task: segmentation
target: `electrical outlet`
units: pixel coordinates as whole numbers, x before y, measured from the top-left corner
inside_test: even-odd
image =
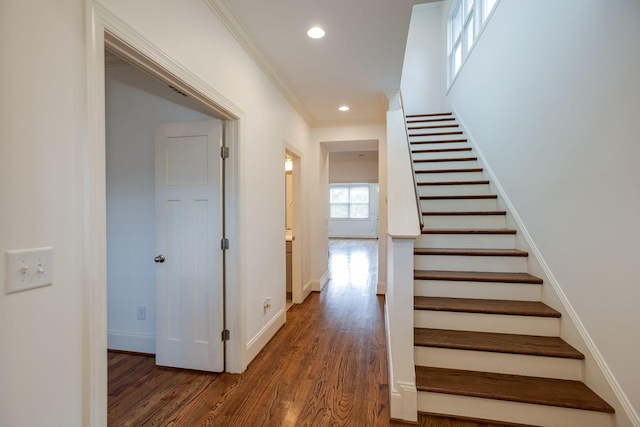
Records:
[[[146,320],[146,306],[137,306],[137,320]]]

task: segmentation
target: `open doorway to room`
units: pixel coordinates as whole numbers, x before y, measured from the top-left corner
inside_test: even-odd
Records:
[[[217,243],[223,236],[222,210],[224,194],[221,172],[222,121],[187,97],[107,51],[105,55],[105,67],[107,274],[107,349],[154,354],[158,365],[218,372],[224,371],[224,347],[218,336],[223,329],[223,258]],[[200,271],[191,276],[187,271]]]
[[[347,150],[348,145],[344,143],[340,146],[341,150],[329,152],[329,193],[328,232],[330,252],[337,242],[344,239],[352,240],[350,244],[375,247],[377,256],[379,229],[379,152],[376,144],[374,149],[360,142],[354,142],[351,150]],[[370,285],[377,288],[378,282],[378,265],[376,261],[374,271],[370,272],[373,278]]]
[[[285,235],[286,277],[286,307],[287,311],[293,304],[298,304],[302,303],[304,299],[302,277],[302,266],[301,241],[302,237],[301,218],[300,170],[301,164],[300,157],[291,149],[285,149]]]
[[[124,41],[106,31],[94,41],[93,67],[104,72],[95,72],[93,85],[95,96],[91,109],[92,127],[91,168],[96,172],[91,182],[92,226],[90,242],[96,268],[92,273],[93,294],[105,302],[106,316],[92,323],[91,334],[107,336],[107,348],[154,354],[161,365],[218,372],[242,372],[243,353],[239,345],[242,327],[238,306],[240,289],[225,290],[225,279],[230,278],[235,283],[239,274],[239,246],[232,251],[224,250],[226,238],[239,243],[238,202],[238,115],[234,106],[227,110],[216,102],[220,96],[183,70],[173,68],[173,62],[162,56],[149,57],[147,45]],[[163,349],[170,360],[159,361],[158,334],[173,342],[177,336],[186,336],[184,349]],[[183,288],[189,288],[186,305],[190,309],[194,322],[176,321],[162,325],[159,319],[172,310],[174,319],[185,309]],[[102,345],[91,348],[91,360],[98,365],[107,359]],[[227,345],[227,325],[235,325],[236,342]],[[194,232],[185,232],[194,239],[193,245],[176,235],[184,232],[184,221]],[[172,266],[173,276],[166,272],[169,258],[192,265]],[[159,181],[165,192],[166,203],[157,204]],[[216,357],[212,358],[210,348],[193,350],[203,343],[214,347]],[[192,334],[181,326],[190,322],[197,331]],[[186,278],[178,271],[185,268],[196,273]],[[187,210],[185,216],[178,213],[180,199]],[[187,197],[166,193],[176,190],[189,193]],[[178,255],[176,244],[184,251],[190,253]],[[158,253],[159,242],[167,247]],[[167,294],[162,301],[158,289]],[[197,363],[190,355],[201,355]],[[106,180],[99,179],[101,169]],[[236,155],[229,158],[229,150]],[[144,260],[133,260],[142,255]]]

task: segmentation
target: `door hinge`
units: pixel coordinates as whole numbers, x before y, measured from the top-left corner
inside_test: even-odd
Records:
[[[220,157],[223,159],[229,158],[229,148],[227,147],[221,147],[220,150]]]
[[[229,248],[229,240],[225,238],[224,238],[222,239],[221,240],[221,250],[228,250]]]
[[[221,336],[221,341],[229,341],[230,339],[230,331],[225,329],[225,330],[222,331]]]

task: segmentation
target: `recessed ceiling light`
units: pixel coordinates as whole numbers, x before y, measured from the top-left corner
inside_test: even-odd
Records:
[[[325,36],[325,32],[322,28],[318,27],[314,27],[310,29],[309,29],[307,33],[307,34],[310,38],[317,39],[321,38]]]
[[[349,111],[349,107],[345,105],[344,105],[340,107],[339,106],[339,110],[344,112],[345,111]]]

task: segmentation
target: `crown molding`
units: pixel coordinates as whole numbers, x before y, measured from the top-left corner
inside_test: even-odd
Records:
[[[253,39],[244,25],[229,5],[225,0],[204,0],[205,2],[241,45],[279,90],[285,98],[310,126],[314,124],[313,118],[271,62],[258,46]]]

